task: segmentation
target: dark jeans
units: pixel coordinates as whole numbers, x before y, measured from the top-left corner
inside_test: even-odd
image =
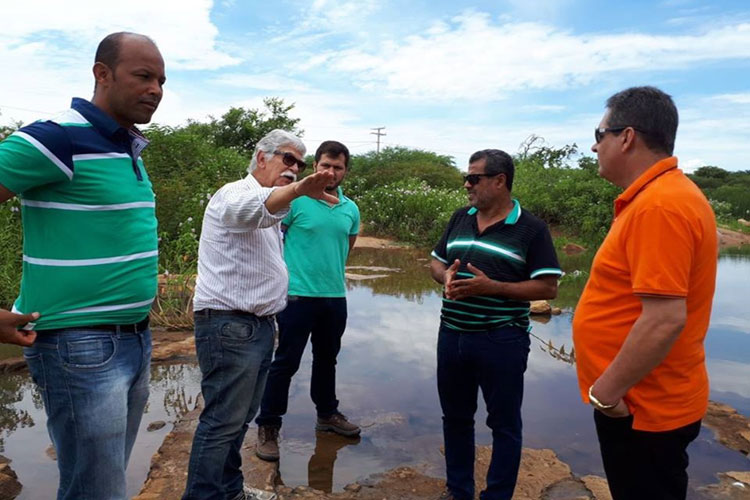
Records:
[[[491,461],[487,475],[487,488],[479,497],[484,500],[511,499],[515,487],[520,463],[522,439],[521,407],[523,392],[523,375],[526,369],[530,343],[529,334],[521,328],[508,327],[482,332],[462,332],[440,325],[437,353],[438,361],[437,371],[438,389],[443,416],[447,486],[456,499],[465,500],[474,499],[474,466],[475,452],[474,417],[477,407],[478,391],[480,387],[487,407],[487,424],[492,430],[493,443]]]
[[[183,500],[231,499],[241,494],[243,487],[240,451],[248,425],[257,412],[271,361],[275,330],[273,317],[260,317],[247,313],[211,311],[208,315],[204,309],[195,313],[195,331],[197,356],[202,376],[201,388],[205,403],[194,437],[189,462],[187,483]]]
[[[279,333],[279,344],[272,363],[261,405],[260,413],[255,422],[259,425],[282,426],[282,417],[287,411],[289,391],[292,377],[297,372],[309,337],[311,338],[313,356],[310,394],[319,417],[326,418],[337,412],[339,403],[336,397],[335,387],[336,371],[336,359],[341,347],[341,338],[346,327],[347,313],[346,297],[331,298],[301,297],[290,296],[286,309],[278,315]]]
[[[689,459],[685,448],[699,435],[701,420],[671,431],[657,432],[640,431],[632,429],[633,417],[611,418],[595,410],[594,417],[605,471],[611,492],[614,500],[682,500],[686,498],[688,479],[687,470]]]

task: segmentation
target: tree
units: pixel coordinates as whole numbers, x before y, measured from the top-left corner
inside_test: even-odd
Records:
[[[187,126],[210,137],[216,146],[230,148],[244,154],[251,155],[260,139],[272,130],[277,129],[286,130],[298,136],[302,135],[303,131],[296,127],[300,120],[299,118],[292,118],[288,115],[294,108],[294,104],[285,104],[283,99],[273,97],[264,99],[265,110],[237,108],[233,107],[219,119],[211,117],[211,121],[207,123],[192,122]]]

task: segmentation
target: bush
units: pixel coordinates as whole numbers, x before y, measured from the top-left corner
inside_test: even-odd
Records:
[[[0,225],[3,229],[0,233],[0,308],[10,309],[18,294],[22,268],[22,230],[20,212],[20,202],[15,198],[0,206]]]
[[[367,232],[375,235],[391,237],[423,247],[431,247],[437,243],[450,217],[455,210],[466,205],[466,193],[458,189],[433,188],[424,181],[411,179],[373,188],[357,198],[362,220],[366,223]]]

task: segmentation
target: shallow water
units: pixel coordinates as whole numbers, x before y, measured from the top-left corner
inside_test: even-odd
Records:
[[[362,439],[353,441],[314,431],[314,408],[309,398],[310,348],[291,386],[289,408],[282,431],[281,477],[286,484],[338,490],[348,483],[402,464],[424,465],[427,474],[442,475],[440,412],[435,381],[435,348],[440,306],[439,288],[429,279],[426,256],[413,251],[356,249],[349,264],[360,266],[385,266],[402,270],[382,279],[349,281],[349,322],[338,364],[338,394],[343,412],[364,426]],[[578,474],[603,474],[590,409],[581,403],[575,377],[575,368],[569,361],[572,314],[569,310],[545,323],[535,321],[524,399],[524,446],[553,449]],[[725,257],[721,258],[713,316],[706,344],[707,359],[714,400],[730,404],[746,415],[750,414],[750,310],[745,305],[750,292],[750,257]],[[26,375],[4,375],[0,382],[0,453],[10,458],[24,488],[20,499],[53,498],[57,474],[55,462],[44,453],[49,446],[43,410]],[[200,372],[193,364],[154,367],[151,396],[129,467],[129,494],[137,494],[147,473],[151,457],[172,425],[147,433],[146,425],[159,419],[171,423],[192,406],[199,390]],[[714,482],[716,472],[749,469],[750,459],[717,443],[705,428],[691,447],[691,487]],[[481,402],[477,420],[477,444],[491,443]],[[581,282],[571,281],[562,292],[564,306],[572,307]],[[587,266],[587,260],[572,259],[564,263],[567,272]],[[380,274],[384,272],[356,269],[357,274]]]

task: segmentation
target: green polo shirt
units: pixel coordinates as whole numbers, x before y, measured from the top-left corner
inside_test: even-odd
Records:
[[[356,204],[344,195],[340,187],[338,193],[340,202],[332,206],[325,202],[304,196],[293,200],[288,216],[281,223],[287,227],[285,239],[284,254],[289,273],[289,295],[312,297],[346,297],[345,266],[349,251],[349,237],[358,234],[360,222],[359,210]]]
[[[12,309],[22,313],[41,312],[35,327],[38,331],[91,325],[135,323],[147,317],[156,293],[158,259],[154,193],[140,156],[148,141],[135,131],[123,129],[108,115],[88,101],[75,98],[69,110],[51,120],[35,122],[18,130],[0,144],[0,183],[20,198],[23,226],[23,262],[20,293]]]

